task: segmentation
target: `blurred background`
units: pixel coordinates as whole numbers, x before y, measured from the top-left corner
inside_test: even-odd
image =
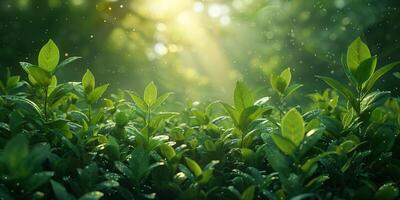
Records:
[[[395,0],[152,0],[0,0],[0,77],[5,76],[5,68],[9,67],[13,73],[23,74],[18,62],[23,61],[37,63],[37,55],[41,47],[51,37],[60,48],[62,60],[71,56],[82,56],[82,59],[59,72],[59,82],[70,81],[79,81],[87,68],[92,70],[98,83],[111,83],[111,91],[118,89],[131,89],[140,92],[148,82],[155,81],[162,91],[175,91],[175,98],[184,98],[206,100],[221,99],[230,101],[236,80],[243,80],[258,92],[258,96],[267,95],[269,88],[269,74],[278,72],[287,67],[291,67],[295,82],[303,83],[302,93],[314,92],[326,87],[322,82],[316,79],[314,75],[328,75],[344,80],[345,76],[342,70],[342,58],[350,42],[359,36],[368,44],[373,54],[378,54],[378,67],[400,59],[399,49],[400,31],[400,1]],[[379,86],[381,89],[392,90],[398,96],[400,81],[390,73]]]

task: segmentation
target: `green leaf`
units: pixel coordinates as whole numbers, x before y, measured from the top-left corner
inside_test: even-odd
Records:
[[[28,68],[33,67],[34,67],[36,66],[30,63],[24,62],[19,62],[19,63],[25,72],[28,73],[29,72]]]
[[[229,114],[235,125],[235,126],[239,126],[239,113],[235,108],[228,104],[222,102],[221,104],[223,105],[225,109]]]
[[[9,170],[11,171],[18,170],[20,166],[24,161],[24,160],[27,156],[29,151],[28,140],[26,136],[22,134],[18,134],[8,141],[3,151],[3,160],[7,165]]]
[[[150,107],[156,102],[157,98],[157,88],[154,82],[150,82],[146,87],[144,91],[144,100],[149,107]]]
[[[253,141],[256,136],[257,136],[258,132],[254,130],[252,130],[243,137],[242,146],[243,147],[249,147]]]
[[[81,197],[80,196],[79,200],[97,200],[101,198],[104,194],[102,192],[96,191],[91,191],[93,192],[89,192],[85,194]]]
[[[108,156],[108,158],[114,161],[120,159],[120,147],[117,140],[113,137],[112,136],[108,136],[107,141],[107,143],[105,147],[105,152]]]
[[[266,143],[264,147],[266,157],[267,157],[268,162],[275,171],[282,175],[287,176],[290,174],[290,163],[291,163],[287,157],[283,154],[279,150],[275,144],[275,143],[272,138],[273,137],[267,136],[266,141]]]
[[[51,79],[51,82],[49,86],[48,87],[48,91],[47,96],[49,97],[54,90],[57,86],[57,80],[56,76],[53,75]]]
[[[324,152],[314,157],[307,160],[301,167],[302,171],[306,173],[310,171],[313,166],[321,159],[329,155],[335,154],[335,152]]]
[[[322,137],[325,130],[326,129],[320,128],[316,128],[307,132],[306,136],[303,142],[300,146],[299,151],[299,157],[301,157],[305,155],[321,138]]]
[[[74,199],[73,196],[68,193],[63,185],[55,181],[51,180],[50,180],[54,194],[57,200],[72,200]]]
[[[239,81],[236,84],[235,90],[234,93],[234,103],[236,110],[238,110],[240,112],[246,108],[252,106],[254,101],[254,98],[252,93],[248,87],[243,83]]]
[[[355,96],[354,96],[353,92],[339,82],[329,77],[317,76],[319,78],[325,82],[327,84],[345,97],[346,97],[355,110],[359,111],[358,105],[357,105]]]
[[[305,185],[307,189],[312,190],[314,190],[321,186],[323,183],[324,182],[329,179],[329,176],[325,175],[321,175],[316,177],[311,180]]]
[[[241,200],[253,200],[255,191],[255,186],[254,185],[247,188],[246,189],[242,194],[241,196]]]
[[[121,162],[119,161],[115,161],[114,164],[116,168],[117,169],[125,176],[128,178],[133,178],[134,176],[133,172],[125,165]]]
[[[361,85],[371,77],[375,70],[375,69],[377,62],[377,56],[373,56],[373,57],[367,59],[361,62],[354,75],[359,85]]]
[[[400,72],[396,72],[392,74],[397,78],[400,79]]]
[[[396,66],[398,66],[400,63],[400,61],[397,61],[384,66],[385,67],[380,68],[374,72],[368,81],[367,81],[365,89],[365,93],[372,89],[372,88],[377,80],[391,70]]]
[[[387,184],[382,185],[377,191],[375,194],[375,199],[384,200],[392,200],[396,199],[399,195],[399,191],[395,184],[391,183],[387,183]]]
[[[357,147],[357,143],[355,141],[351,140],[347,140],[343,142],[338,146],[337,145],[336,152],[336,153],[340,155],[341,154],[349,153],[350,152],[356,148]]]
[[[285,79],[280,76],[275,76],[277,75],[272,74],[270,78],[271,85],[274,91],[275,90],[277,92],[281,95],[283,95],[284,94],[287,87],[287,85]]]
[[[51,84],[51,77],[50,73],[49,73],[42,69],[38,67],[27,67],[28,73],[34,81],[35,82],[39,84],[41,86],[47,86]]]
[[[186,163],[189,168],[194,174],[197,177],[201,175],[202,174],[202,170],[200,166],[197,163],[197,162],[189,158],[185,157],[185,159]]]
[[[6,83],[6,87],[11,89],[12,88],[16,86],[20,80],[20,76],[12,76],[8,78]]]
[[[285,99],[286,99],[292,94],[303,86],[302,84],[294,84],[288,87],[287,88],[285,92]]]
[[[70,57],[64,60],[58,65],[56,70],[58,70],[75,61],[83,57],[79,57],[75,56],[74,57]]]
[[[293,142],[296,146],[299,146],[304,137],[305,128],[304,125],[304,121],[300,113],[294,108],[292,108],[292,109],[288,111],[282,119],[281,124],[281,128],[282,136],[288,139]]]
[[[363,61],[371,57],[371,55],[368,46],[364,43],[362,41],[359,36],[358,38],[353,41],[348,48],[347,53],[347,66],[352,74],[356,74],[357,69],[361,63]]]
[[[261,108],[257,106],[251,106],[249,107],[248,107],[241,112],[239,120],[239,128],[243,130],[245,130],[250,123],[252,122],[263,113],[264,109]]]
[[[89,103],[95,103],[103,94],[107,89],[109,85],[110,84],[105,84],[96,88],[89,94],[87,98]]]
[[[89,69],[88,68],[82,79],[82,84],[86,93],[88,94],[94,90],[95,86],[95,78]]]
[[[272,134],[271,136],[274,142],[279,149],[287,155],[293,155],[296,149],[295,143],[294,145],[290,140],[289,140],[285,138],[280,135],[276,134]]]
[[[156,102],[152,105],[153,109],[159,106],[166,101],[168,97],[172,94],[174,93],[167,93],[165,94],[164,94],[157,98]]]
[[[133,92],[128,92],[128,93],[133,101],[137,107],[143,111],[147,111],[148,110],[148,106],[147,105],[144,101],[140,96]]]
[[[167,144],[162,144],[161,146],[160,144],[160,149],[162,154],[169,160],[170,160],[174,157],[175,157],[176,154],[174,148],[173,148]]]
[[[289,86],[291,81],[291,73],[290,68],[286,68],[285,70],[281,72],[280,76],[285,82],[286,86]]]
[[[39,67],[48,72],[53,72],[56,68],[58,64],[60,55],[59,56],[59,52],[58,48],[54,42],[50,39],[41,49],[39,53],[38,59]]]
[[[29,177],[29,179],[24,183],[24,187],[26,191],[30,193],[34,191],[45,183],[50,180],[50,179],[54,174],[55,173],[50,171],[46,171],[44,172],[40,172],[36,173]]]

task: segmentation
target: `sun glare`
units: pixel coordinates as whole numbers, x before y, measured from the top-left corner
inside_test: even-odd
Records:
[[[231,22],[231,18],[229,15],[230,9],[227,5],[214,3],[207,4],[199,1],[160,0],[152,1],[136,1],[139,3],[132,3],[131,9],[140,13],[140,14],[158,22],[155,28],[154,36],[157,40],[152,49],[153,53],[149,55],[153,58],[163,59],[169,54],[176,54],[183,68],[188,69],[193,72],[186,78],[191,79],[197,78],[193,74],[208,78],[208,80],[202,81],[218,87],[216,89],[221,98],[228,96],[226,92],[231,91],[233,79],[238,77],[233,77],[225,74],[235,74],[220,43],[213,33],[214,30],[209,28],[208,23],[216,23],[222,26],[228,26]]]

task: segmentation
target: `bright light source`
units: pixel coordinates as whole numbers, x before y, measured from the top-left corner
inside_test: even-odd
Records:
[[[182,25],[186,25],[184,26],[190,25],[193,20],[191,15],[189,14],[191,13],[184,12],[182,13],[180,13],[177,18],[178,23]]]
[[[209,16],[213,18],[217,18],[223,16],[223,15],[227,15],[229,12],[229,7],[225,5],[219,4],[213,4],[209,6],[208,11]]]
[[[196,1],[193,6],[193,9],[194,11],[199,13],[203,11],[204,9],[204,4],[202,2]]]
[[[227,15],[225,15],[220,18],[220,23],[225,26],[230,24],[231,20],[231,18]]]
[[[208,12],[209,16],[215,18],[219,17],[222,13],[222,9],[220,5],[216,4],[214,4],[210,6],[208,10]]]
[[[166,55],[168,52],[168,48],[165,46],[166,45],[160,42],[159,42],[155,44],[154,49],[155,53],[156,53],[161,56]]]

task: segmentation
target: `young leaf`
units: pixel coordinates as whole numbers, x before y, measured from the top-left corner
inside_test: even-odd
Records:
[[[290,140],[285,138],[280,135],[276,134],[272,134],[271,136],[274,142],[279,149],[287,155],[293,155],[294,151],[295,153],[296,148],[295,144],[293,144]]]
[[[373,57],[367,59],[361,62],[357,69],[355,74],[354,75],[359,85],[361,85],[371,77],[375,70],[375,69],[377,62],[377,56],[373,56]]]
[[[285,96],[286,94],[285,99],[286,99],[292,94],[303,86],[302,84],[294,84],[288,87],[287,88],[285,92],[286,93]]]
[[[347,53],[347,66],[352,74],[355,74],[361,62],[371,57],[370,51],[368,47],[365,43],[363,43],[359,36],[358,38],[353,41],[348,48]]]
[[[327,84],[345,97],[347,98],[347,99],[353,107],[354,108],[357,110],[359,109],[357,104],[356,103],[356,99],[352,91],[350,90],[339,82],[329,77],[317,76],[319,78],[325,82]]]
[[[286,68],[285,70],[281,72],[280,76],[285,82],[286,86],[289,86],[291,81],[291,73],[290,68]]]
[[[397,61],[384,66],[385,67],[380,68],[374,72],[368,81],[367,81],[365,89],[365,92],[367,92],[372,89],[372,88],[377,80],[391,70],[396,66],[398,66],[400,63],[400,61]]]
[[[257,119],[258,115],[259,117],[265,109],[263,109],[258,106],[250,106],[242,111],[240,115],[239,121],[239,125],[240,129],[245,130],[248,125],[256,119]]]
[[[176,154],[174,148],[173,148],[170,146],[164,143],[165,144],[160,145],[160,149],[162,154],[169,160],[170,160],[174,157],[175,157]]]
[[[6,87],[8,88],[12,88],[16,86],[20,80],[20,76],[12,76],[8,78],[6,83]]]
[[[95,78],[89,69],[88,68],[82,79],[82,84],[86,93],[88,94],[94,90],[95,86]]]
[[[140,96],[133,92],[128,92],[128,93],[133,101],[137,107],[143,111],[147,111],[148,107],[146,103],[144,101]]]
[[[110,84],[105,84],[96,88],[88,95],[87,99],[89,103],[95,103],[103,94],[107,89],[109,85]]]
[[[58,70],[75,61],[83,57],[79,57],[75,56],[76,57],[70,57],[64,60],[58,65],[56,70]]]
[[[41,49],[39,53],[38,59],[39,67],[48,72],[53,72],[56,68],[58,64],[60,55],[59,54],[59,50],[55,43],[50,39]]]
[[[283,95],[284,94],[287,87],[287,85],[285,79],[280,76],[277,76],[272,74],[270,78],[271,85],[273,89],[274,90],[280,94],[281,95]]]
[[[197,177],[201,175],[202,174],[202,170],[200,166],[193,160],[189,158],[185,157],[185,160],[187,165],[194,174]]]
[[[53,75],[51,79],[51,82],[48,88],[48,91],[47,96],[49,97],[54,90],[57,86],[57,80],[56,76]]]
[[[157,88],[154,82],[150,82],[146,87],[144,93],[144,100],[149,107],[150,107],[156,102],[157,98]]]
[[[41,86],[46,86],[50,85],[51,81],[51,77],[50,73],[49,73],[42,69],[38,67],[29,67],[28,69],[27,67],[28,73],[36,83],[37,83]]]
[[[165,94],[164,94],[157,98],[156,102],[151,106],[154,108],[155,108],[159,106],[167,100],[167,98],[173,93],[167,93]]]
[[[234,93],[234,104],[236,109],[240,112],[246,108],[251,106],[253,105],[254,99],[253,95],[249,88],[243,83],[239,81],[236,84],[236,85]]]
[[[242,193],[241,198],[241,200],[253,200],[254,197],[255,187],[254,185],[249,187]]]
[[[281,126],[281,128],[282,136],[288,139],[294,143],[297,147],[300,144],[304,137],[305,128],[304,125],[304,121],[300,113],[294,108],[292,108],[292,109],[288,111],[282,119]]]
[[[57,200],[70,200],[74,199],[73,196],[68,193],[63,185],[55,181],[51,180],[50,180],[52,188],[54,192],[55,196]]]
[[[235,126],[239,126],[239,113],[235,108],[230,105],[225,103],[221,103],[224,107],[225,109],[229,114],[235,125]]]

